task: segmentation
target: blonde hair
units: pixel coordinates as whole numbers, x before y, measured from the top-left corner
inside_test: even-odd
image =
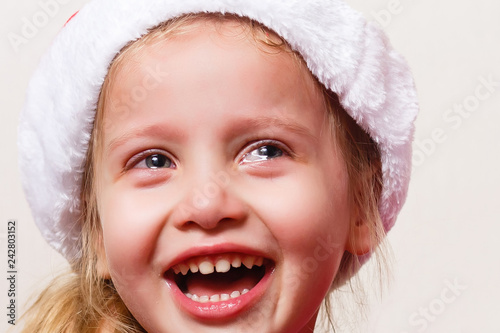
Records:
[[[87,156],[81,197],[82,209],[80,248],[80,256],[70,263],[72,272],[63,275],[53,281],[42,293],[24,316],[25,325],[24,332],[119,332],[136,333],[145,331],[130,313],[118,294],[110,278],[103,272],[102,233],[97,206],[96,183],[96,157],[101,155],[102,134],[104,110],[108,107],[108,95],[114,77],[123,63],[146,46],[190,32],[197,22],[207,21],[216,24],[227,22],[235,23],[244,28],[245,38],[249,35],[259,49],[268,53],[276,53],[285,52],[297,59],[297,64],[306,68],[305,62],[299,54],[292,51],[289,45],[279,36],[260,24],[249,19],[233,15],[215,14],[189,14],[166,22],[154,28],[139,40],[131,42],[123,48],[111,64],[100,95]],[[376,250],[386,237],[378,211],[378,204],[382,187],[382,180],[380,155],[376,145],[366,132],[361,129],[343,109],[336,95],[328,90],[315,79],[318,88],[322,92],[331,123],[332,129],[344,158],[348,172],[350,205],[359,212],[361,221],[368,224],[374,247],[371,252],[377,254],[380,271],[385,268],[384,251]],[[348,282],[358,271],[362,263],[357,256],[346,251],[342,259],[339,271],[332,286],[331,291]],[[330,312],[329,297],[325,297],[326,314]],[[328,320],[333,328],[332,316],[328,316]],[[353,221],[351,231],[356,227]]]

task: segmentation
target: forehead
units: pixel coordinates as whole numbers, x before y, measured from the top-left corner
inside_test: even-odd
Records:
[[[144,69],[146,61],[164,62],[169,60],[163,56],[181,53],[193,45],[199,48],[212,43],[217,44],[223,51],[242,54],[249,53],[260,53],[261,58],[265,58],[269,61],[278,59],[280,63],[278,71],[288,67],[292,74],[304,78],[310,83],[314,81],[314,85],[321,86],[311,74],[300,55],[292,51],[286,42],[276,34],[260,24],[249,19],[230,15],[226,16],[207,14],[200,14],[193,17],[187,17],[157,27],[140,39],[132,43],[121,52],[111,66],[109,76],[112,80],[107,80],[111,89],[118,83],[123,83],[123,79],[139,70]],[[199,54],[199,59],[208,58],[208,54]]]
[[[181,18],[166,22],[154,28],[146,35],[126,46],[120,53],[111,67],[112,72],[118,63],[121,67],[123,58],[134,59],[134,55],[140,55],[144,48],[153,48],[166,40],[181,39],[180,37],[188,38],[206,33],[210,36],[219,38],[224,37],[228,39],[245,40],[253,43],[255,47],[269,54],[276,54],[282,52],[293,54],[298,62],[302,63],[299,59],[298,54],[293,53],[291,49],[284,39],[263,25],[248,18],[227,14],[227,15],[208,13],[181,17]],[[126,66],[131,61],[125,61],[123,65]]]
[[[110,74],[110,92],[104,117],[106,122],[123,122],[127,127],[134,123],[133,119],[145,121],[144,117],[152,116],[150,121],[169,120],[169,114],[177,113],[198,122],[212,118],[228,119],[228,114],[249,117],[278,117],[298,118],[313,117],[324,123],[325,110],[322,96],[316,82],[304,64],[286,47],[273,48],[264,44],[255,38],[254,30],[241,22],[231,21],[216,22],[209,20],[196,20],[183,27],[178,27],[176,32],[168,32],[139,44],[135,51],[133,46],[123,56]],[[276,42],[278,37],[269,35],[271,43]],[[321,109],[320,114],[314,114],[311,109]],[[286,110],[303,110],[303,114]],[[257,29],[257,33],[266,34],[265,30]]]

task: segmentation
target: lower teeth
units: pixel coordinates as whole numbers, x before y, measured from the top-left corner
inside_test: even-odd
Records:
[[[185,293],[185,296],[196,302],[202,303],[213,302],[226,301],[230,299],[233,299],[245,294],[250,290],[248,289],[244,289],[240,292],[241,291],[234,291],[230,294],[217,294],[210,296],[210,297],[206,295],[202,296],[199,296],[195,294]]]

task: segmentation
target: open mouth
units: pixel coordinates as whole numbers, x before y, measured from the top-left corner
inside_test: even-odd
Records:
[[[175,265],[166,274],[173,274],[175,282],[184,295],[195,302],[204,303],[226,301],[237,298],[247,293],[259,283],[266,274],[266,269],[270,269],[273,265],[272,261],[259,256],[255,256],[235,253],[230,253],[226,254],[220,254],[213,256],[206,256],[191,258]]]

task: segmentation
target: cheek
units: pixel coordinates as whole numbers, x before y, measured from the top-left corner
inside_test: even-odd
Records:
[[[304,253],[311,253],[322,240],[328,241],[330,249],[334,248],[336,252],[343,253],[348,234],[350,215],[346,182],[325,182],[325,178],[320,175],[314,175],[307,177],[301,177],[297,175],[282,183],[278,186],[274,186],[265,191],[266,195],[260,195],[259,204],[262,209],[262,219],[273,232],[283,250],[295,253],[300,253],[297,249],[302,248]]]
[[[350,213],[347,185],[347,176],[342,172],[335,174],[325,174],[316,170],[312,172],[297,172],[291,177],[278,178],[274,180],[272,186],[251,187],[253,193],[260,193],[253,198],[255,211],[274,236],[280,248],[282,259],[282,280],[294,302],[299,302],[310,308],[315,308],[322,300],[332,284],[345,251],[349,233]]]
[[[157,210],[153,209],[153,202],[145,195],[123,190],[118,189],[101,192],[99,209],[103,232],[103,238],[104,246],[109,267],[111,271],[111,275],[115,277],[127,277],[132,279],[137,275],[143,274],[148,263],[146,259],[151,257],[158,233],[158,229],[161,228],[160,217]]]
[[[340,261],[344,253],[348,237],[349,217],[347,209],[339,202],[334,203],[332,197],[328,200],[312,196],[306,199],[302,196],[297,199],[298,208],[291,215],[286,226],[279,229],[280,239],[283,256],[287,258],[288,269],[291,273],[286,282],[292,288],[297,287],[308,293],[313,291],[317,292],[317,299],[321,300],[335,278]]]
[[[138,318],[147,317],[154,309],[149,306],[155,303],[161,295],[157,291],[161,289],[161,280],[155,272],[151,270],[149,259],[154,250],[156,238],[158,216],[153,215],[154,209],[150,209],[151,200],[147,201],[147,196],[141,196],[129,191],[113,191],[102,191],[100,199],[100,209],[104,246],[110,274],[116,289],[130,311]]]

